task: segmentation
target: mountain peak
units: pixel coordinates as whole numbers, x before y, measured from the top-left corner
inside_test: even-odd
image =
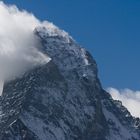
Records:
[[[59,63],[58,66],[63,65],[61,68],[67,69],[79,68],[77,67],[88,65],[95,64],[95,61],[93,60],[91,55],[85,49],[81,47],[73,40],[71,36],[70,36],[65,32],[54,26],[53,30],[49,31],[50,29],[50,28],[46,26],[47,27],[37,27],[34,31],[35,34],[39,37],[43,47],[44,53],[45,53],[51,57],[55,63]]]
[[[69,34],[63,30],[60,29],[52,23],[47,21],[46,21],[40,26],[36,27],[34,32],[40,34],[38,35],[42,38],[51,37],[57,37],[57,36],[65,38],[65,42],[67,40],[69,43],[70,37],[71,39],[73,38],[69,36]]]
[[[34,31],[34,33],[38,38],[42,52],[50,57],[51,61],[46,64],[37,67],[27,72],[21,77],[4,84],[3,94],[1,98],[1,119],[0,126],[1,140],[47,140],[118,140],[140,140],[139,120],[134,119],[124,106],[120,103],[122,102],[114,101],[109,94],[102,89],[97,72],[97,66],[95,61],[88,51],[81,47],[66,33],[53,25],[48,23],[49,25],[41,27],[37,27]]]

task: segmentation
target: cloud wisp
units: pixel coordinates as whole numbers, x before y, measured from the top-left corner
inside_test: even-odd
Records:
[[[38,40],[33,33],[33,31],[36,27],[41,25],[42,23],[33,15],[25,11],[21,11],[15,6],[8,6],[6,5],[2,2],[0,2],[0,80],[7,80],[11,78],[12,76],[16,76],[22,72],[39,64],[47,63],[49,60],[49,58],[41,52],[40,52],[38,47],[40,46]]]
[[[113,98],[113,99],[122,101],[122,103],[129,111],[134,117],[139,117],[140,119],[140,107],[139,109],[140,103],[140,91],[135,91],[128,89],[119,90],[114,88],[108,88],[107,90],[111,95]]]

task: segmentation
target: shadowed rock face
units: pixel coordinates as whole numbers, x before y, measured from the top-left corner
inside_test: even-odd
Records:
[[[139,122],[139,119],[134,119],[127,110],[119,101],[114,101],[110,96],[110,95],[103,90],[97,76],[97,67],[95,62],[91,55],[83,48],[82,48],[70,37],[65,33],[59,29],[53,33],[49,34],[46,27],[37,27],[34,32],[35,34],[40,40],[42,48],[42,52],[48,55],[52,59],[48,64],[37,67],[26,73],[21,77],[7,83],[5,83],[2,97],[0,103],[1,104],[0,125],[1,140],[140,140]]]

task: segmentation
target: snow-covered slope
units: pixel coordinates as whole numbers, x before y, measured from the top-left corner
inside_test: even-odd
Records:
[[[0,139],[3,140],[140,140],[140,120],[132,117],[125,107],[122,106],[121,102],[113,100],[109,94],[103,90],[97,75],[97,67],[96,63],[88,51],[78,45],[67,33],[48,23],[45,27],[38,27],[33,31],[40,41],[41,45],[41,51],[50,57],[51,61],[47,64],[39,66],[29,71],[19,78],[4,84],[3,94],[0,100],[1,107],[0,110]]]

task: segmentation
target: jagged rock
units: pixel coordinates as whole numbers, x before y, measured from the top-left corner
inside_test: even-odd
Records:
[[[88,51],[81,47],[65,32],[54,26],[54,28],[38,27],[33,31],[40,41],[41,45],[41,51],[52,59],[48,64],[39,66],[27,72],[19,78],[4,84],[4,88],[0,103],[1,104],[0,125],[1,140],[140,140],[140,123],[139,119],[133,118],[124,106],[118,101],[114,101],[109,94],[102,89],[98,76],[97,66],[96,63]]]

